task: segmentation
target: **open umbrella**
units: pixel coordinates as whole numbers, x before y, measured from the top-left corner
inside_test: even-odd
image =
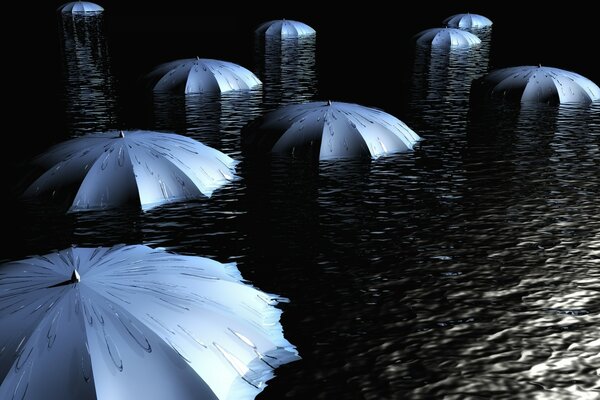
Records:
[[[448,17],[442,22],[449,27],[455,28],[466,29],[478,29],[491,27],[493,23],[490,19],[478,14],[473,14],[468,13],[464,14],[458,14]]]
[[[259,87],[262,83],[254,74],[245,68],[233,63],[219,60],[195,58],[196,59],[183,59],[161,64],[146,76],[154,92],[172,92],[188,94],[209,93],[218,93],[236,90],[247,90]]]
[[[556,68],[545,67],[541,66],[525,66],[505,68],[496,70],[473,82],[472,90],[474,95],[486,98],[517,101],[523,103],[581,103],[586,104],[600,100],[600,88],[590,80],[576,73]]]
[[[306,24],[297,21],[281,19],[283,20],[276,20],[265,22],[256,29],[255,33],[258,35],[268,37],[272,37],[291,38],[315,35],[316,31]]]
[[[469,48],[481,44],[481,40],[476,36],[463,30],[452,28],[433,28],[420,32],[415,36],[417,45],[448,49],[457,48]]]
[[[224,264],[204,258],[178,255],[140,245],[107,248],[71,248],[54,253],[0,265],[0,344],[0,399],[251,399],[262,390],[276,367],[299,358],[295,349],[284,337],[279,320],[281,311],[274,307],[281,299],[244,284],[235,264]]]
[[[264,152],[282,153],[295,156],[304,154],[322,159],[365,156],[376,157],[387,154],[411,150],[414,144],[419,140],[419,136],[398,119],[380,110],[349,103],[320,101],[286,106],[265,115],[247,126],[243,132],[243,143],[246,149]]]
[[[70,2],[63,5],[58,8],[58,11],[64,14],[96,14],[100,13],[104,11],[103,7],[91,2],[85,1],[77,1],[73,2]]]
[[[58,194],[68,195],[75,187],[76,193],[69,211],[76,211],[111,208],[130,203],[140,204],[142,209],[146,210],[166,202],[178,201],[211,195],[214,190],[234,179],[234,167],[237,162],[219,151],[194,140],[180,135],[146,131],[114,131],[104,133],[92,134],[69,140],[52,148],[37,160],[42,167],[48,168],[25,192],[26,198],[50,193],[53,197]]]

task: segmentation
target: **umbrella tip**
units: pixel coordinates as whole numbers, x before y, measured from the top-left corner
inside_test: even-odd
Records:
[[[327,103],[328,106],[331,106],[332,104],[331,100],[328,100]]]
[[[81,280],[80,276],[77,270],[75,269],[72,274],[71,277],[71,283],[79,283]]]
[[[197,60],[200,60],[199,56],[196,56]]]
[[[125,131],[121,130],[120,129],[119,138],[124,138],[125,136],[124,132]]]

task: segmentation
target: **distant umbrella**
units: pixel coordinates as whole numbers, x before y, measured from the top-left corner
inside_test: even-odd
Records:
[[[95,14],[100,13],[104,11],[103,7],[91,2],[83,1],[77,1],[73,2],[70,2],[63,5],[58,8],[58,11],[65,14]]]
[[[473,83],[472,91],[476,95],[481,95],[487,98],[512,100],[524,103],[589,103],[600,100],[600,88],[590,80],[576,73],[556,68],[537,66],[522,66],[501,69],[493,71]]]
[[[391,153],[409,151],[418,140],[419,136],[398,119],[380,110],[349,103],[335,102],[311,102],[301,104],[289,105],[267,114],[246,127],[243,133],[243,142],[247,149],[265,152],[282,153],[292,155],[303,155],[316,156],[320,159],[327,159],[364,156],[375,157]]]
[[[187,200],[203,196],[210,196],[214,190],[234,179],[236,161],[219,151],[194,140],[180,135],[145,131],[117,131],[84,136],[59,144],[38,159],[39,165],[49,169],[25,191],[26,198],[48,194],[54,195],[60,192],[77,190],[70,211],[76,211],[111,208],[130,203],[139,204],[145,210],[167,202]]]
[[[247,90],[259,87],[262,83],[254,74],[245,68],[230,62],[216,60],[195,58],[197,59],[183,59],[170,62],[157,66],[147,77],[154,92],[174,92],[188,94],[211,93],[217,93],[238,90]]]
[[[258,27],[255,31],[257,35],[263,35],[266,37],[274,37],[289,38],[315,35],[316,31],[309,26],[301,22],[283,19],[281,20],[275,20],[264,23]]]
[[[433,28],[421,32],[415,36],[417,44],[423,46],[429,46],[437,48],[444,48],[448,49],[455,48],[467,48],[481,44],[481,40],[476,36],[463,30],[452,28]]]
[[[273,306],[283,299],[262,292],[244,283],[235,264],[224,264],[201,257],[183,256],[139,245],[120,247],[75,248],[0,265],[0,341],[2,348],[0,355],[0,398],[5,399],[224,399],[253,399],[265,386],[265,382],[273,377],[273,368],[299,358],[295,349],[284,337],[279,320],[281,312]]]
[[[467,14],[457,14],[447,18],[442,22],[449,27],[455,28],[466,29],[479,29],[484,28],[491,27],[493,24],[491,20],[481,15],[475,14],[465,13]]]

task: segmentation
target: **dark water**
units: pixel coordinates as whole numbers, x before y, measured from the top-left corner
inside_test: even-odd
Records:
[[[242,160],[238,173],[241,179],[215,193],[210,199],[162,207],[145,213],[133,209],[64,215],[58,207],[27,206],[14,199],[15,209],[26,223],[7,226],[15,235],[1,258],[10,259],[67,247],[141,243],[237,263],[242,275],[260,289],[290,298],[282,318],[286,338],[296,345],[303,360],[280,368],[260,399],[435,398],[597,398],[600,343],[600,106],[512,107],[483,108],[469,102],[469,82],[487,72],[495,41],[489,32],[480,51],[441,53],[415,49],[403,67],[405,91],[384,103],[424,139],[414,152],[372,160],[324,162],[318,165],[287,159],[258,160],[245,157],[240,148],[240,128],[255,117],[282,104],[318,99],[321,86],[331,93],[318,72],[321,64],[336,63],[324,50],[316,57],[320,42],[254,44],[254,69],[265,84],[264,91],[208,97],[147,96],[117,79],[110,47],[121,45],[104,37],[104,21],[96,19],[68,20],[60,27],[63,87],[57,95],[63,106],[65,132],[54,136],[57,141],[95,130],[130,127],[172,131],[192,137]],[[364,94],[364,105],[380,103]]]

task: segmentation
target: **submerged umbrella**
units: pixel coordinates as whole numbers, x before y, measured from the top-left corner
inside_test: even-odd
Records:
[[[293,155],[315,155],[320,159],[326,159],[363,156],[376,157],[386,154],[411,150],[414,144],[419,140],[419,136],[398,119],[380,110],[349,103],[320,101],[286,106],[270,113],[255,121],[244,129],[243,140],[246,148],[266,152],[281,153]]]
[[[145,131],[115,131],[79,137],[55,146],[37,160],[41,166],[49,169],[25,191],[26,198],[47,193],[56,194],[62,190],[71,191],[75,186],[76,194],[69,211],[111,208],[132,202],[139,204],[145,210],[167,202],[184,200],[211,195],[214,190],[234,179],[234,167],[237,162],[219,151],[194,140],[180,135]]]
[[[472,88],[474,94],[479,94],[484,97],[517,101],[524,103],[582,103],[586,104],[600,100],[600,88],[590,80],[576,73],[556,68],[545,67],[541,66],[527,66],[513,67],[496,70],[475,81]]]
[[[58,8],[58,11],[65,14],[95,14],[100,13],[104,11],[103,7],[91,2],[83,1],[77,1],[73,2],[70,2],[63,5]]]
[[[415,36],[417,44],[423,46],[429,46],[437,48],[444,48],[448,49],[453,48],[469,48],[481,44],[481,40],[476,36],[463,30],[452,28],[433,28],[421,32]]]
[[[245,68],[233,63],[219,60],[195,58],[197,59],[183,59],[170,62],[157,66],[147,77],[154,92],[174,92],[187,94],[208,93],[218,93],[236,90],[247,90],[255,88],[261,85],[261,81],[251,72]]]
[[[316,31],[309,26],[301,22],[283,19],[281,20],[275,20],[266,22],[259,26],[255,31],[257,35],[263,35],[266,37],[275,37],[288,38],[301,37],[315,35]]]
[[[46,255],[0,265],[0,344],[0,399],[251,399],[265,387],[265,382],[273,377],[273,369],[284,363],[299,359],[295,348],[284,338],[279,319],[281,311],[274,307],[281,299],[244,284],[235,264],[224,264],[201,257],[182,256],[140,245],[120,246],[109,248],[73,248]]]
[[[477,14],[473,14],[468,13],[464,14],[457,14],[447,18],[442,22],[448,26],[453,28],[468,29],[478,29],[490,27],[493,25],[492,21],[484,16]]]

